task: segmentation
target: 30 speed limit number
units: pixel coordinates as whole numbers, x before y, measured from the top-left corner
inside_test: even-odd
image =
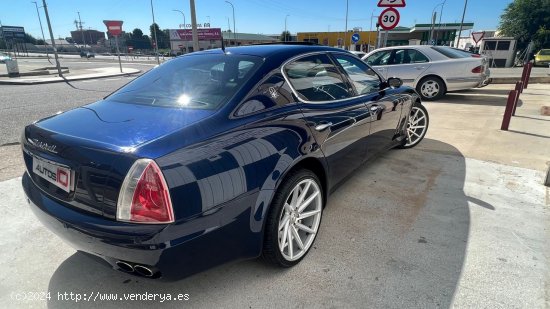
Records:
[[[396,27],[399,22],[400,18],[399,12],[395,9],[390,7],[390,8],[385,9],[379,16],[379,18],[378,22],[382,29],[386,30],[390,30]]]

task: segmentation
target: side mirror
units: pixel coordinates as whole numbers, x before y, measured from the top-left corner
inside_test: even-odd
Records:
[[[398,88],[402,86],[403,85],[403,81],[399,78],[395,77],[391,77],[387,79],[387,81],[388,85],[393,88]]]

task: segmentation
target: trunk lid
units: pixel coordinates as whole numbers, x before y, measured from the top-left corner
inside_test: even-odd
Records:
[[[22,140],[23,156],[27,170],[34,183],[43,191],[70,207],[114,219],[116,212],[116,205],[119,189],[127,171],[136,158],[132,152],[134,148],[182,129],[213,114],[214,110],[184,109],[168,108],[121,103],[109,101],[100,101],[95,103],[81,107],[41,120],[26,127]],[[59,169],[63,172],[69,170],[71,191],[68,192],[56,184],[55,169],[59,178]],[[41,174],[45,168],[51,170],[48,174]],[[47,179],[44,175],[51,175],[53,181]]]

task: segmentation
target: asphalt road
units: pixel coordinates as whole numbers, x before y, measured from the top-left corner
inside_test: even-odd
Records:
[[[59,111],[63,111],[97,101],[135,78],[136,76],[118,77],[78,81],[67,83],[56,83],[36,85],[0,85],[0,133],[0,146],[18,142],[23,128],[34,121],[51,115]],[[98,66],[97,62],[74,59],[65,62],[71,67],[86,68]],[[150,63],[126,65],[146,72],[155,65]],[[113,66],[113,62],[101,61],[101,66]],[[47,63],[46,59],[26,59],[26,61],[39,61]]]

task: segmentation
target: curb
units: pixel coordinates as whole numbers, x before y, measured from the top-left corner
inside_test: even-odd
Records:
[[[136,72],[119,73],[115,73],[107,75],[93,76],[78,77],[78,76],[66,78],[57,79],[53,80],[34,80],[30,81],[14,80],[0,80],[0,85],[28,85],[47,84],[52,83],[67,82],[84,80],[104,78],[122,76],[128,76],[137,74],[141,73],[141,70],[137,70]]]
[[[514,84],[522,78],[520,77],[492,77],[492,81],[491,84]],[[529,79],[529,83],[550,83],[550,76],[540,76],[536,77],[530,77]]]

